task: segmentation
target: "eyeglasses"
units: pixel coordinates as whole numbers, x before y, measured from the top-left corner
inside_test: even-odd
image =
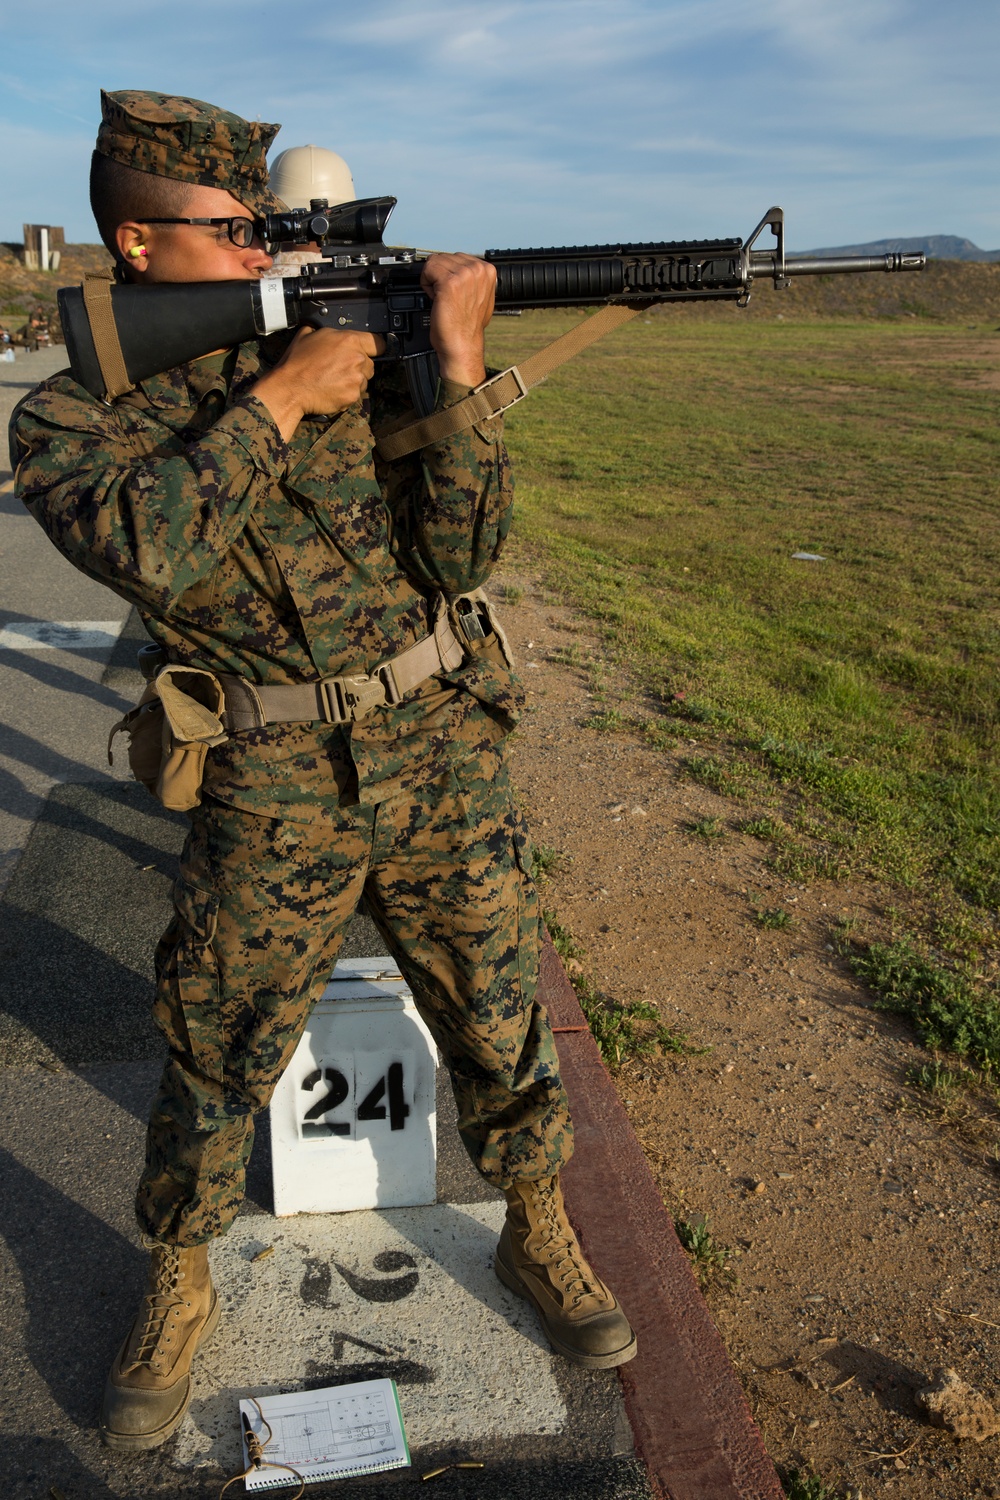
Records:
[[[185,224],[216,227],[220,230],[225,227],[228,240],[235,248],[248,248],[252,245],[255,235],[255,221],[244,217],[199,218],[154,218],[141,220],[147,224]]]

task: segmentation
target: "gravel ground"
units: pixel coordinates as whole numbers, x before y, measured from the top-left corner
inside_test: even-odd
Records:
[[[1000,1495],[996,1438],[962,1442],[925,1424],[914,1397],[944,1365],[993,1400],[1000,1344],[996,1298],[998,1209],[995,1177],[969,1127],[949,1127],[932,1118],[903,1078],[907,1065],[929,1057],[900,1022],[880,1013],[830,944],[837,917],[879,926],[895,893],[854,881],[793,886],[764,866],[765,847],[736,828],[757,809],[716,796],[684,779],[679,763],[697,739],[662,754],[637,738],[581,727],[594,708],[591,673],[603,654],[587,622],[560,605],[533,575],[509,572],[495,591],[519,602],[502,608],[531,708],[514,742],[513,766],[536,843],[559,851],[563,859],[543,888],[543,900],[586,950],[578,964],[594,984],[618,1000],[651,1000],[663,1020],[705,1053],[648,1057],[621,1067],[616,1080],[669,1209],[680,1219],[707,1218],[714,1241],[730,1251],[725,1273],[709,1283],[708,1300],[776,1464],[823,1476],[837,1495],[930,1497],[941,1500]],[[781,906],[791,918],[784,931],[761,930],[753,909]],[[603,667],[608,703],[635,696],[632,686]],[[706,840],[691,833],[692,823],[719,818],[721,836]]]

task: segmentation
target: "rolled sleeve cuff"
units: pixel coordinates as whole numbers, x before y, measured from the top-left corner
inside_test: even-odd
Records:
[[[247,395],[230,407],[214,426],[213,433],[225,437],[243,449],[256,469],[275,479],[283,479],[290,463],[290,451],[267,407],[256,397]]]

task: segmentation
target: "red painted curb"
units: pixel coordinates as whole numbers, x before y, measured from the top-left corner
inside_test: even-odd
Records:
[[[563,1080],[569,1096],[576,1138],[576,1153],[561,1175],[567,1206],[589,1259],[613,1288],[637,1333],[639,1354],[619,1371],[636,1446],[656,1494],[666,1500],[783,1500],[784,1492],[752,1418],[746,1399],[704,1302],[628,1118],[588,1029],[561,1032],[556,1037]],[[554,1027],[578,1028],[585,1023],[577,997],[551,942],[546,940],[541,957],[540,994]]]

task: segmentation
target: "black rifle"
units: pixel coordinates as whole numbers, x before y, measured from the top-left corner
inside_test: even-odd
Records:
[[[385,358],[405,360],[415,405],[422,414],[432,409],[437,376],[429,338],[430,300],[419,285],[424,252],[384,245],[384,229],[397,199],[385,196],[331,207],[315,199],[309,208],[268,215],[258,221],[258,230],[266,244],[319,244],[324,259],[301,267],[301,274],[246,281],[114,286],[110,300],[127,377],[132,384],[215,350],[303,324],[379,334],[386,340]],[[785,258],[783,209],[771,208],[746,242],[739,239],[521,250],[488,250],[484,257],[497,271],[496,308],[498,312],[607,303],[648,305],[722,299],[747,304],[755,277],[769,277],[776,288],[788,287],[792,276],[918,270],[925,265],[924,253],[890,253],[874,256]],[[57,294],[73,376],[94,395],[104,397],[106,388],[81,288],[67,288]],[[768,226],[777,240],[771,249],[753,248]]]

